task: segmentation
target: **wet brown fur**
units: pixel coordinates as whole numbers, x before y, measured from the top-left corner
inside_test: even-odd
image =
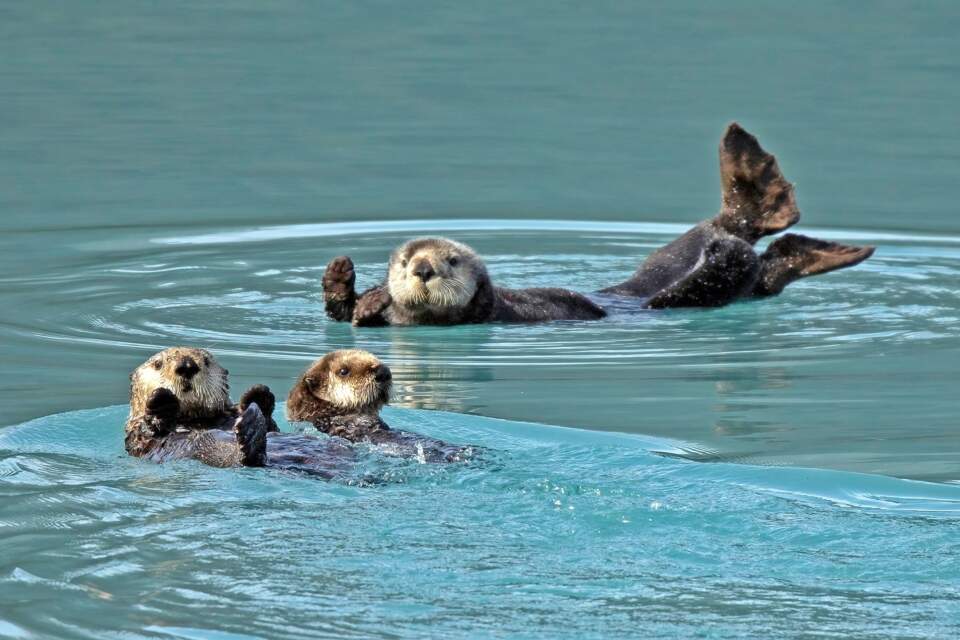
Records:
[[[381,408],[388,403],[392,379],[389,369],[370,353],[359,350],[341,350],[328,353],[316,361],[299,377],[287,397],[286,412],[288,420],[298,422],[310,422],[319,429],[329,433],[333,425],[332,419],[346,415],[369,416],[378,416]]]
[[[719,147],[722,202],[720,212],[648,256],[629,279],[597,293],[639,299],[639,307],[655,308],[723,306],[739,299],[778,295],[786,285],[797,279],[855,265],[871,256],[875,248],[846,246],[790,233],[772,244],[761,256],[752,247],[762,237],[780,232],[795,224],[800,217],[792,184],[783,177],[775,157],[762,148],[756,138],[736,123],[728,125]],[[387,281],[357,296],[353,289],[355,277],[353,264],[347,256],[332,260],[323,279],[326,312],[332,319],[365,326],[600,319],[607,312],[584,295],[563,289],[504,289],[493,286],[482,260],[467,246],[442,238],[420,238],[405,243],[391,255]],[[416,260],[429,259],[433,271],[443,276],[444,260],[450,255],[460,255],[470,266],[472,298],[439,305],[397,296],[398,283],[416,282],[402,268],[415,271]]]
[[[464,459],[474,448],[462,447],[410,432],[391,429],[380,417],[379,412],[389,400],[392,378],[389,368],[369,352],[358,350],[342,350],[329,353],[311,364],[295,383],[287,398],[286,413],[288,421],[309,423],[322,432],[354,442],[365,442],[388,447],[394,454],[419,457],[428,462],[450,462]]]
[[[324,278],[325,296],[328,315],[336,320],[350,321],[356,326],[417,325],[429,324],[440,325],[469,324],[495,322],[537,322],[551,320],[592,320],[604,317],[606,312],[583,294],[560,288],[538,288],[510,289],[494,286],[483,261],[473,249],[464,244],[445,238],[417,238],[404,244],[392,253],[388,266],[388,276],[384,284],[371,288],[358,297],[351,292],[355,278],[352,261],[346,256],[331,261]],[[412,271],[426,264],[434,274],[430,279],[457,292],[446,299],[439,296],[424,297],[427,285],[418,282]],[[342,301],[356,300],[352,308]],[[457,260],[451,267],[450,260]]]
[[[131,374],[130,412],[125,428],[125,447],[130,455],[161,462],[169,459],[194,458],[213,466],[263,466],[266,433],[279,431],[272,415],[275,405],[273,394],[264,385],[256,385],[245,392],[238,406],[229,399],[228,373],[207,350],[187,347],[173,347],[154,354]]]

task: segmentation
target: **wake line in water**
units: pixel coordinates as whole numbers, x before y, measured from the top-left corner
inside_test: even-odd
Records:
[[[610,233],[680,235],[692,227],[692,223],[622,222],[594,222],[569,220],[513,219],[428,219],[422,220],[350,222],[281,225],[186,236],[154,238],[151,243],[167,245],[208,245],[262,242],[277,240],[317,237],[331,237],[392,232],[422,233],[444,231],[552,231]],[[947,236],[816,228],[804,229],[807,235],[829,237],[833,240],[886,241],[918,241],[960,244],[960,236]]]

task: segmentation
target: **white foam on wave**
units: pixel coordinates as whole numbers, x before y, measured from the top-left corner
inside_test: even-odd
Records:
[[[688,230],[691,225],[686,223],[638,222],[597,222],[570,220],[516,219],[417,219],[411,220],[322,223],[279,225],[193,235],[155,238],[150,242],[167,245],[207,245],[260,242],[297,238],[330,237],[398,232],[413,233],[448,231],[535,231],[678,235]],[[960,244],[960,236],[911,234],[893,232],[812,228],[803,230],[808,235],[828,237],[832,240],[864,241],[921,242]]]

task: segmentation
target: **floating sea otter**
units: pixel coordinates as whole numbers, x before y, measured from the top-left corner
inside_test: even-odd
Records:
[[[301,375],[288,395],[286,409],[287,419],[293,422],[308,422],[322,432],[354,442],[366,442],[380,446],[386,453],[416,457],[425,462],[453,462],[469,457],[474,448],[454,445],[414,433],[391,429],[379,416],[379,411],[388,400],[392,376],[389,368],[369,352],[358,350],[342,350],[329,353],[316,361]]]
[[[126,450],[131,455],[159,462],[177,459],[195,459],[215,467],[264,466],[304,472],[329,478],[349,471],[355,451],[341,440],[294,433],[280,433],[272,417],[275,404],[274,396],[267,386],[256,385],[243,394],[239,405],[232,404],[228,394],[228,373],[207,350],[178,347],[158,352],[131,374],[130,414],[125,429]],[[406,443],[408,448],[386,453],[417,455],[428,461],[454,461],[461,449],[423,437],[421,449],[416,447],[418,441],[414,434],[392,431],[379,419],[379,410],[388,399],[391,381],[390,370],[368,353],[352,351],[329,354],[322,362],[343,362],[334,372],[350,367],[350,380],[321,378],[316,366],[310,370],[316,377],[315,397],[323,406],[325,431],[348,440],[367,440],[377,443],[390,440],[384,434],[399,434],[399,443]],[[303,388],[303,378],[297,388]]]
[[[339,257],[330,262],[322,280],[327,314],[333,319],[363,326],[500,322],[523,322],[600,319],[607,314],[602,304],[616,296],[637,299],[643,307],[656,309],[678,307],[718,307],[739,299],[778,295],[789,282],[857,264],[871,256],[875,248],[842,245],[790,233],[774,241],[760,256],[752,248],[761,237],[781,232],[800,220],[792,186],[782,175],[774,157],[763,150],[755,137],[735,123],[728,126],[719,148],[723,204],[720,213],[650,255],[627,281],[601,290],[595,299],[561,288],[504,289],[493,285],[481,258],[466,245],[444,238],[417,238],[402,245],[391,254],[385,282],[357,295],[354,289],[355,273],[350,257]]]

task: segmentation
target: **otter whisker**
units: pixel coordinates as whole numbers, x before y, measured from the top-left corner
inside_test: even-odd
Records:
[[[437,298],[436,302],[443,306],[456,306],[463,303],[467,289],[466,284],[463,280],[455,276],[444,279],[437,284]]]

